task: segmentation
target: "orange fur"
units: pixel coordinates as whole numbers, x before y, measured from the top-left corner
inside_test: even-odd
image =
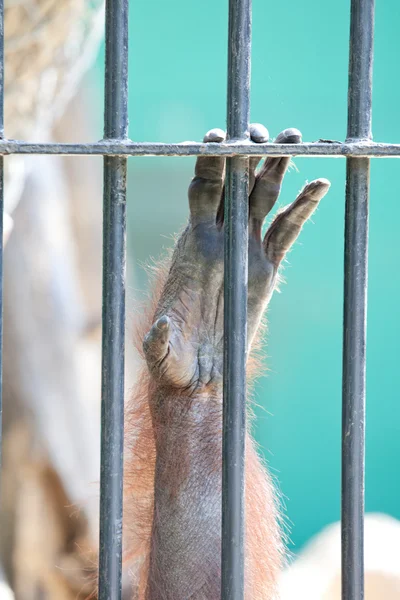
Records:
[[[156,454],[155,439],[149,405],[152,383],[146,366],[144,365],[126,409],[125,490],[124,510],[125,530],[125,560],[131,564],[132,575],[133,599],[144,600],[148,569],[154,505],[154,478]],[[277,504],[271,479],[263,467],[257,454],[253,440],[248,434],[246,453],[246,600],[271,600],[276,597],[276,580],[284,557],[282,538],[279,523]],[[136,332],[136,345],[139,353],[142,354],[142,339],[153,323],[154,313],[169,270],[169,262],[165,260],[157,270],[155,287]],[[248,367],[249,378],[253,378],[257,373],[259,361],[253,352]]]

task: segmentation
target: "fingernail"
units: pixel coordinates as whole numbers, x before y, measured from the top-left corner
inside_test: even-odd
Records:
[[[288,128],[283,131],[279,134],[275,140],[275,143],[286,143],[290,144],[297,143],[301,143],[302,139],[302,135],[300,131],[298,129],[294,128]]]
[[[164,330],[168,328],[169,326],[170,319],[169,318],[167,315],[164,315],[160,318],[159,318],[156,324],[157,328],[161,330]]]
[[[207,132],[205,136],[204,137],[204,142],[215,142],[219,143],[223,141],[224,141],[226,136],[224,131],[222,129],[216,128]]]
[[[263,125],[259,123],[252,123],[250,126],[250,136],[252,141],[258,143],[264,143],[268,142],[269,138],[269,133],[266,127]]]

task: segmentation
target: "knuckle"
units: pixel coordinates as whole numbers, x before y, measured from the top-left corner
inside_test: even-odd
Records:
[[[197,176],[194,177],[189,186],[189,197],[192,199],[197,199],[202,197],[213,196],[216,194],[221,192],[222,188],[222,180],[217,181],[217,180],[206,179],[202,177]]]
[[[148,354],[150,346],[150,342],[149,333],[148,333],[143,337],[142,347],[145,354],[146,355]]]

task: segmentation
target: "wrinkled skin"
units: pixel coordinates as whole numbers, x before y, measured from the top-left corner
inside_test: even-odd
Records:
[[[141,559],[145,569],[141,576],[144,583],[139,600],[219,600],[221,588],[221,490],[223,323],[223,276],[224,230],[223,199],[225,158],[201,156],[197,160],[194,178],[189,189],[190,219],[176,246],[167,278],[149,331],[143,341],[149,380],[148,406],[151,417],[151,434],[155,447],[148,446],[150,438],[141,427],[142,420],[136,419],[139,429],[136,433],[150,449],[135,472],[139,506],[142,492],[146,503],[151,496],[151,521],[148,556]],[[248,344],[250,348],[265,308],[275,287],[280,263],[329,187],[329,182],[321,178],[305,186],[295,201],[278,215],[262,239],[261,231],[264,219],[276,203],[284,176],[290,162],[289,158],[267,158],[260,170],[256,172],[258,159],[249,159],[248,319]],[[273,487],[256,454],[251,437],[246,435],[246,481],[245,492],[246,514],[246,600],[276,600],[278,573],[282,566],[283,552]],[[300,132],[288,128],[277,137],[277,143],[301,142]],[[264,127],[256,124],[249,130],[254,143],[266,142],[268,134]],[[212,130],[203,138],[208,142],[221,143],[225,137],[221,130]],[[155,460],[151,477],[146,480],[146,471],[153,455]],[[153,490],[146,488],[150,479]]]
[[[171,386],[197,391],[210,383],[220,387],[222,380],[223,350],[223,271],[224,237],[223,198],[225,159],[221,157],[199,157],[196,164],[195,175],[189,189],[190,221],[176,246],[168,279],[158,306],[156,321],[143,342],[149,368],[155,376]],[[250,346],[259,325],[261,317],[275,287],[279,265],[297,237],[304,223],[314,211],[330,186],[327,180],[319,179],[306,185],[295,201],[276,218],[262,240],[261,231],[264,220],[277,201],[284,176],[291,160],[287,157],[266,159],[261,169],[256,173],[259,158],[251,158],[249,167],[248,328],[248,342]],[[301,133],[295,129],[287,129],[278,136],[276,143],[301,143]],[[261,125],[255,124],[250,127],[251,141],[258,143],[268,141],[268,131]],[[215,128],[204,137],[205,142],[223,142],[225,133]]]

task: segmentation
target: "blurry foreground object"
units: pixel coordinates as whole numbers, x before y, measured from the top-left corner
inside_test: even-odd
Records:
[[[45,141],[51,138],[53,124],[57,122],[77,90],[83,76],[94,60],[103,34],[104,14],[103,0],[5,0],[4,54],[5,58],[5,97],[4,114],[5,136],[10,139]],[[5,192],[6,211],[11,215],[21,195],[30,163],[29,157],[14,155],[5,160],[6,183]]]
[[[340,523],[338,522],[325,528],[310,541],[283,575],[281,584],[281,600],[341,600],[341,542]],[[370,513],[365,516],[365,600],[398,600],[400,596],[400,564],[398,558],[400,554],[400,521],[386,515]]]
[[[5,246],[8,240],[10,235],[13,228],[13,221],[9,214],[8,213],[4,213],[3,228],[3,246]]]
[[[17,600],[70,600],[89,595],[96,584],[95,559],[97,543],[100,417],[101,234],[102,158],[30,156],[5,157],[4,350],[4,448],[0,513],[0,600],[12,589]],[[84,141],[92,136],[87,98],[80,85],[82,77],[95,58],[103,33],[104,9],[102,0],[5,0],[5,135],[9,138],[39,141]]]

